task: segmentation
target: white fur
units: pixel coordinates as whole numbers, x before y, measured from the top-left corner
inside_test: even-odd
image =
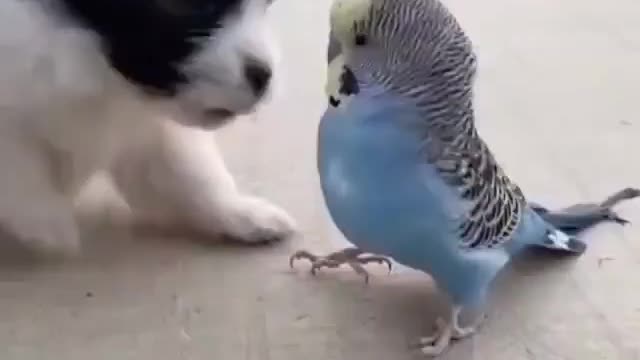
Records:
[[[199,119],[197,111],[206,108],[223,106],[240,114],[244,114],[255,111],[256,99],[243,75],[243,66],[247,60],[260,62],[273,69],[275,60],[275,47],[270,29],[265,22],[265,0],[246,0],[240,15],[229,18],[224,24],[223,32],[216,35],[210,45],[206,47],[184,66],[186,74],[190,74],[190,84],[182,90],[178,104],[182,105],[179,110],[186,112],[177,118],[192,126],[194,120],[207,123],[208,119]]]
[[[80,249],[78,230],[73,213],[73,201],[81,187],[99,170],[108,170],[122,195],[138,217],[167,224],[178,223],[213,235],[227,234],[247,243],[288,236],[294,229],[293,220],[282,210],[266,201],[238,192],[210,133],[198,127],[177,124],[206,125],[197,114],[203,107],[223,107],[241,113],[252,112],[261,100],[253,96],[242,75],[240,58],[249,54],[269,65],[273,62],[271,48],[263,26],[263,0],[247,0],[241,16],[229,20],[225,27],[189,62],[190,82],[173,101],[152,99],[141,93],[108,65],[94,34],[58,18],[35,1],[3,0],[0,4],[0,228],[31,248],[73,254]]]

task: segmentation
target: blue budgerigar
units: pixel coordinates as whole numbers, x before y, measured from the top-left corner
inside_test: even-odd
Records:
[[[560,254],[582,254],[587,245],[575,237],[583,230],[603,221],[627,222],[612,211],[611,207],[620,201],[638,196],[640,191],[630,188],[619,191],[601,203],[575,205],[561,210],[553,211],[527,201],[519,187],[507,177],[474,126],[473,86],[477,60],[471,43],[452,14],[438,0],[335,0],[332,7],[328,81],[328,106],[319,126],[318,165],[324,197],[332,218],[345,237],[356,246],[325,256],[317,256],[307,251],[298,251],[291,259],[307,258],[313,263],[312,270],[348,264],[361,274],[368,275],[362,265],[369,262],[386,262],[386,255],[400,263],[430,274],[452,300],[451,314],[439,321],[437,334],[422,339],[422,352],[435,357],[447,348],[451,339],[462,338],[474,333],[479,321],[468,327],[461,327],[458,319],[462,309],[483,306],[493,278],[518,252],[530,246],[547,248]]]

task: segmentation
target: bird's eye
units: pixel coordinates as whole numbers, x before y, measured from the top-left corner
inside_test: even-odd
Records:
[[[367,39],[366,35],[362,34],[356,34],[355,37],[355,44],[358,46],[362,46],[366,45],[367,41]]]

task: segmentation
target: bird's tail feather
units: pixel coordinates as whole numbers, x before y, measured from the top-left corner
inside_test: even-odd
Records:
[[[574,236],[566,233],[560,230],[553,230],[548,232],[546,237],[544,241],[537,245],[544,248],[569,254],[573,254],[580,255],[586,251],[587,245],[582,241],[578,239]]]
[[[620,217],[611,208],[622,201],[635,198],[640,196],[640,189],[630,188],[626,188],[615,193],[599,203],[594,203],[576,204],[561,210],[555,211],[551,211],[544,207],[534,203],[529,204],[534,211],[544,220],[556,229],[547,233],[547,238],[540,246],[552,250],[575,254],[582,254],[586,249],[586,244],[580,240],[576,238],[578,234],[602,222],[611,221],[624,225],[630,222],[625,219]]]

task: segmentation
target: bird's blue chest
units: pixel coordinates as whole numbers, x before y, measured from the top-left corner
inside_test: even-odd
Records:
[[[338,124],[324,124],[320,137],[319,168],[322,188],[328,208],[336,224],[354,241],[374,231],[380,232],[380,224],[389,219],[394,202],[399,198],[399,180],[391,175],[392,170],[388,167],[399,167],[388,159],[381,158],[373,143],[367,139],[368,135],[358,134],[363,129],[351,129],[346,126],[330,126]]]
[[[338,116],[325,116],[320,124],[319,135],[318,164],[323,194],[332,219],[350,242],[367,251],[396,256],[411,253],[424,253],[419,247],[430,242],[425,237],[429,226],[437,223],[441,225],[444,218],[439,206],[432,207],[432,212],[425,204],[440,202],[434,194],[437,190],[424,181],[424,168],[419,139],[406,130],[401,131],[391,118],[381,122],[371,118],[368,122],[356,121]]]

